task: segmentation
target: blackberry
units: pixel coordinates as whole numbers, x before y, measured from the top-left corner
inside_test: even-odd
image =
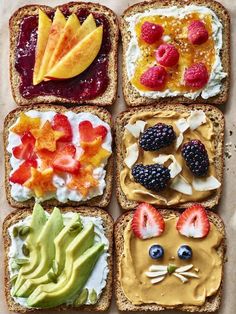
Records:
[[[182,155],[185,160],[187,165],[191,171],[194,175],[199,177],[204,176],[207,174],[209,167],[209,160],[207,152],[204,145],[200,140],[195,139],[188,142],[187,142],[183,145],[181,151]]]
[[[142,185],[147,189],[152,190],[157,192],[161,191],[166,188],[170,179],[170,170],[164,166],[159,164],[146,165],[146,166],[142,164],[136,164],[132,169],[132,174],[134,178],[135,182],[139,183]]]
[[[144,132],[141,136],[139,142],[140,146],[146,151],[153,151],[158,150],[161,148],[169,146],[176,138],[176,135],[171,125],[167,125],[163,123],[157,123],[157,124],[152,127],[151,127],[144,131]]]

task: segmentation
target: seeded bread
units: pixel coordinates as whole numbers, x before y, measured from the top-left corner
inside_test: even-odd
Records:
[[[119,33],[117,18],[114,12],[110,9],[97,3],[73,2],[69,2],[69,3],[52,8],[44,5],[27,5],[17,10],[12,16],[9,23],[10,33],[10,78],[13,96],[17,105],[30,105],[42,103],[47,104],[88,104],[102,106],[112,105],[116,99],[117,95],[117,77],[118,73],[117,66],[118,45]],[[21,22],[24,17],[38,14],[38,9],[41,8],[45,13],[49,14],[55,11],[56,8],[66,8],[71,15],[79,9],[87,9],[91,12],[104,14],[108,20],[110,27],[111,49],[109,56],[108,72],[109,82],[107,89],[103,94],[94,99],[88,100],[75,101],[51,95],[43,95],[27,99],[21,96],[19,89],[20,83],[20,76],[15,67],[15,55]]]
[[[208,208],[212,208],[217,205],[221,196],[222,192],[223,179],[224,159],[223,155],[224,141],[224,117],[221,111],[213,106],[209,105],[203,105],[199,104],[186,106],[179,104],[156,104],[158,105],[139,108],[134,108],[123,112],[119,114],[116,120],[115,125],[116,157],[116,168],[117,188],[116,188],[118,200],[122,208],[127,210],[135,207],[139,204],[135,201],[129,200],[123,192],[120,183],[120,173],[123,168],[123,164],[126,152],[122,151],[122,140],[125,130],[125,126],[133,115],[140,112],[152,111],[157,109],[166,110],[171,110],[177,112],[189,112],[189,114],[191,110],[203,110],[209,119],[212,121],[215,134],[214,141],[215,153],[216,151],[214,162],[215,163],[216,175],[219,181],[222,183],[220,188],[215,191],[210,198],[199,203]],[[186,203],[170,206],[176,208],[186,208],[192,205],[192,202]],[[167,207],[160,204],[159,207]]]
[[[131,220],[133,216],[133,211],[129,211],[120,216],[120,218],[115,222],[114,232],[115,254],[116,261],[115,262],[116,269],[115,270],[114,284],[115,288],[115,295],[117,306],[120,311],[138,311],[142,312],[151,311],[161,311],[171,309],[189,312],[213,312],[217,310],[220,306],[222,295],[222,287],[223,283],[224,271],[223,273],[220,287],[215,295],[207,298],[205,303],[201,306],[181,305],[174,307],[163,306],[156,304],[151,304],[133,305],[126,297],[122,289],[119,279],[120,273],[119,266],[123,252],[124,246],[124,239],[123,235],[126,227]],[[217,214],[207,210],[208,217],[210,221],[216,226],[218,230],[224,237],[217,251],[223,262],[226,262],[225,256],[226,248],[226,244],[225,229],[224,224],[222,220]],[[165,209],[159,211],[166,220],[170,216],[175,216],[177,217],[181,214],[177,211]]]
[[[78,311],[88,312],[92,311],[101,312],[107,311],[110,307],[112,295],[113,262],[112,254],[113,250],[113,220],[111,216],[105,211],[95,207],[83,207],[73,208],[67,207],[61,209],[61,213],[72,212],[77,212],[83,216],[101,217],[103,220],[103,225],[105,229],[105,234],[109,241],[109,252],[108,263],[109,271],[106,285],[98,302],[94,305],[87,305],[75,308],[71,306],[62,305],[52,309],[47,309],[47,311],[53,310],[62,311],[67,311],[70,309],[74,309]],[[20,220],[25,218],[33,212],[29,209],[26,209],[23,211],[16,210],[9,214],[5,219],[3,223],[3,227],[2,232],[4,244],[5,254],[4,260],[5,274],[4,281],[5,279],[5,295],[9,311],[12,311],[20,313],[29,313],[35,311],[34,309],[25,308],[15,302],[10,293],[11,285],[9,274],[8,265],[8,254],[11,243],[11,241],[8,233],[8,229],[11,225],[16,223]],[[41,311],[40,309],[36,309],[37,312]],[[52,208],[47,211],[51,212]]]
[[[124,11],[120,21],[120,25],[123,47],[123,58],[122,65],[123,69],[122,78],[123,92],[125,100],[128,106],[147,105],[153,104],[157,102],[162,103],[166,102],[171,103],[175,103],[179,102],[182,103],[209,103],[217,105],[226,102],[228,98],[230,85],[230,17],[228,12],[224,7],[224,6],[216,1],[210,0],[159,0],[154,0],[152,1],[146,1],[135,4]],[[223,25],[223,46],[221,52],[221,58],[223,67],[223,71],[228,73],[228,76],[222,80],[222,87],[221,92],[217,95],[208,99],[204,99],[198,96],[195,100],[189,99],[183,96],[169,97],[160,98],[158,100],[146,97],[142,97],[129,81],[126,66],[126,52],[132,36],[128,30],[129,24],[126,20],[126,18],[145,11],[152,8],[156,8],[176,6],[180,7],[193,4],[205,6],[213,10],[220,20]]]
[[[69,110],[76,113],[85,112],[89,112],[96,115],[102,120],[107,123],[111,126],[111,116],[109,112],[105,109],[99,107],[91,106],[87,106],[77,107],[73,109],[67,109],[61,106],[54,106],[42,104],[37,105],[33,105],[22,108],[18,108],[12,111],[6,116],[4,124],[4,129],[3,136],[4,140],[5,162],[5,182],[6,196],[9,203],[12,207],[21,208],[30,207],[31,209],[34,205],[34,201],[33,199],[23,202],[18,202],[14,200],[11,196],[11,186],[9,181],[9,177],[11,169],[10,162],[10,155],[7,151],[8,139],[9,131],[10,127],[14,124],[20,113],[31,110],[46,111],[52,110],[59,113],[63,113]],[[49,200],[42,203],[43,206],[74,206],[85,205],[92,206],[105,207],[109,204],[111,197],[112,186],[113,168],[113,158],[114,157],[110,156],[107,163],[106,168],[106,178],[105,176],[106,186],[103,195],[95,197],[87,201],[80,202],[70,201],[64,204],[56,200]]]

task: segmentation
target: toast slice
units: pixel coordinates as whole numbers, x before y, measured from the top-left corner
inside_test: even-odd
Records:
[[[3,136],[4,140],[5,162],[5,184],[6,196],[9,203],[12,207],[19,208],[23,208],[28,207],[32,208],[34,205],[34,201],[33,199],[23,202],[18,202],[14,200],[11,196],[11,186],[9,182],[9,177],[11,169],[10,164],[10,155],[7,150],[9,130],[11,126],[15,123],[20,113],[26,111],[30,110],[45,111],[55,111],[58,113],[63,113],[67,111],[73,111],[74,113],[89,112],[97,116],[102,120],[107,123],[111,126],[111,115],[106,109],[94,106],[85,106],[77,107],[73,109],[68,109],[64,107],[60,106],[54,106],[42,104],[37,105],[33,105],[22,108],[18,108],[12,111],[6,116],[4,124],[4,132]],[[41,204],[46,207],[51,206],[70,206],[87,205],[92,206],[105,207],[109,204],[111,197],[112,186],[113,168],[113,159],[112,154],[108,160],[106,167],[106,175],[105,179],[106,185],[103,195],[95,197],[87,201],[80,202],[70,201],[64,204],[52,199],[44,202]]]
[[[224,276],[224,271],[222,277],[221,284],[216,294],[212,296],[207,298],[205,303],[201,306],[181,305],[174,307],[169,307],[151,303],[149,304],[133,305],[126,297],[122,289],[119,279],[120,274],[119,265],[123,253],[124,243],[124,239],[123,234],[126,227],[131,220],[133,216],[133,211],[128,211],[119,217],[115,224],[114,231],[115,255],[116,260],[115,265],[115,284],[114,282],[115,290],[115,295],[117,306],[120,311],[133,311],[142,312],[151,311],[153,312],[167,310],[171,309],[189,312],[213,312],[219,309],[221,301],[222,295],[222,288]],[[217,214],[207,210],[209,221],[213,223],[217,228],[219,232],[223,235],[223,239],[217,251],[223,262],[226,262],[225,256],[226,248],[226,242],[224,222]],[[181,214],[177,211],[167,209],[159,210],[162,216],[166,219],[172,216],[178,217]]]
[[[140,112],[151,112],[157,109],[165,110],[169,110],[180,113],[189,112],[189,114],[191,110],[203,110],[208,118],[212,121],[214,131],[216,135],[214,138],[214,145],[216,153],[214,161],[216,172],[217,178],[221,183],[221,187],[217,189],[215,193],[213,193],[211,197],[201,202],[200,203],[207,208],[211,208],[217,205],[221,196],[222,192],[223,175],[224,163],[223,151],[224,145],[224,117],[221,111],[213,106],[209,105],[205,105],[199,104],[186,106],[179,104],[156,104],[158,105],[139,108],[134,108],[123,112],[118,115],[115,124],[115,131],[116,153],[116,168],[117,188],[116,188],[118,200],[122,208],[126,210],[131,209],[138,205],[137,201],[129,200],[122,190],[120,182],[120,173],[123,168],[123,164],[125,156],[125,153],[122,148],[122,140],[125,129],[124,127],[128,122],[133,115]],[[192,202],[188,202],[186,203],[178,204],[168,207],[181,208],[186,208],[192,205]],[[166,205],[159,204],[158,207],[166,207]]]
[[[105,211],[95,207],[86,207],[82,206],[84,207],[72,208],[68,207],[60,209],[62,213],[71,212],[77,212],[83,216],[102,217],[105,230],[105,234],[109,242],[109,251],[108,263],[109,271],[105,288],[104,288],[99,300],[95,305],[87,305],[75,308],[73,309],[85,312],[90,311],[103,312],[108,310],[111,304],[112,292],[113,264],[112,251],[113,253],[113,220],[111,216]],[[5,275],[4,280],[5,292],[5,296],[9,310],[20,313],[39,312],[43,310],[26,308],[15,302],[10,293],[11,285],[9,274],[8,265],[8,255],[11,242],[8,232],[8,228],[13,224],[14,224],[30,215],[33,212],[29,209],[25,209],[24,211],[15,210],[8,215],[5,219],[3,223],[3,227],[2,232],[5,252],[4,261]],[[71,306],[67,306],[64,305],[54,308],[54,310],[59,311],[67,311],[74,308]],[[51,212],[52,208],[47,211]]]
[[[42,103],[49,104],[87,104],[101,106],[105,106],[112,105],[116,99],[117,95],[117,77],[118,73],[117,68],[117,62],[119,31],[117,18],[114,12],[110,9],[100,4],[96,3],[74,2],[69,2],[69,3],[55,7],[55,8],[43,5],[27,5],[17,10],[12,16],[9,21],[10,35],[10,78],[13,96],[18,106],[30,105]],[[58,8],[69,14],[75,13],[79,10],[87,9],[91,13],[103,14],[108,21],[109,25],[111,48],[110,48],[108,65],[107,74],[109,78],[109,82],[105,91],[99,96],[93,99],[82,99],[78,101],[76,100],[64,98],[57,96],[48,94],[48,95],[43,94],[30,98],[24,98],[20,92],[20,87],[21,79],[19,73],[15,67],[15,56],[20,28],[22,19],[27,16],[37,16],[39,7],[47,14],[51,15]]]
[[[126,9],[121,17],[120,26],[121,31],[123,48],[122,65],[123,70],[122,73],[122,82],[124,98],[128,106],[149,105],[156,103],[162,103],[166,102],[171,103],[177,103],[177,102],[189,104],[194,103],[208,103],[218,105],[226,102],[229,96],[230,80],[230,17],[228,12],[223,5],[216,1],[208,0],[188,0],[184,1],[172,0],[154,0],[150,1],[146,1],[135,4]],[[147,10],[155,8],[165,8],[173,6],[183,7],[189,5],[195,5],[204,6],[209,8],[216,13],[223,26],[223,44],[220,55],[223,67],[223,71],[227,73],[227,77],[222,80],[222,87],[220,93],[213,97],[205,99],[199,96],[194,100],[181,96],[167,97],[155,99],[149,98],[145,96],[141,96],[134,86],[130,83],[127,72],[126,63],[126,53],[130,42],[132,38],[132,34],[128,31],[129,25],[126,19],[138,13],[141,13]]]

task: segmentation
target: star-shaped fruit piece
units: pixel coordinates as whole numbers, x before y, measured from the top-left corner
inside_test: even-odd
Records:
[[[111,152],[108,151],[101,146],[102,144],[102,137],[100,136],[93,141],[91,142],[83,142],[83,141],[80,143],[82,148],[83,148],[84,152],[81,156],[80,158],[80,162],[83,163],[91,164],[94,166],[99,166],[105,160],[110,156]]]
[[[37,151],[44,149],[46,149],[49,151],[53,152],[56,150],[56,146],[57,140],[61,138],[64,134],[63,132],[53,130],[53,129],[49,121],[46,121],[44,125],[39,129],[35,129],[31,130],[32,135],[34,136],[36,140],[35,147]]]
[[[24,186],[34,191],[36,197],[41,197],[47,192],[54,192],[56,189],[54,185],[52,183],[53,173],[53,169],[51,168],[46,169],[42,171],[37,170],[39,169],[31,168],[31,177],[24,184]]]
[[[9,130],[19,135],[21,135],[32,130],[33,129],[38,129],[40,126],[41,122],[40,118],[32,118],[25,114],[26,113],[21,113],[19,117],[19,121]]]

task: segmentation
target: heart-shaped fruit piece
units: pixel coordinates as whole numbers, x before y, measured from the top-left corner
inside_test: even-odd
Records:
[[[63,132],[64,134],[60,139],[60,141],[66,141],[68,142],[72,140],[72,130],[71,125],[68,119],[65,115],[57,113],[54,117],[52,121],[52,127],[54,130]]]
[[[85,142],[89,142],[93,141],[99,137],[103,138],[102,139],[102,140],[106,138],[107,132],[108,132],[106,127],[102,125],[95,127],[94,128],[92,124],[90,121],[84,120],[86,121],[82,121],[79,125],[79,128],[80,140]]]
[[[12,151],[15,158],[20,159],[26,160],[31,159],[36,159],[36,155],[34,152],[35,139],[30,132],[26,132],[21,138],[21,140],[22,144],[13,148]]]
[[[74,145],[70,144],[68,144],[62,149],[57,152],[54,159],[52,163],[52,165],[55,170],[72,173],[75,174],[79,171],[80,167],[80,165],[79,161],[75,159],[76,149]]]
[[[37,166],[37,161],[35,160],[27,160],[23,162],[15,172],[11,175],[9,180],[13,183],[17,183],[21,185],[23,184],[30,178],[31,174],[31,167],[36,168]]]

